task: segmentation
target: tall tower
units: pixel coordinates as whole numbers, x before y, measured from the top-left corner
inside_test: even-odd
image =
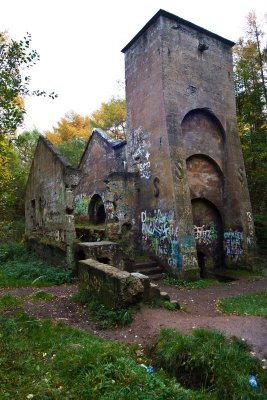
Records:
[[[237,264],[246,260],[253,248],[254,232],[249,196],[240,142],[237,130],[231,49],[234,43],[163,10],[159,10],[153,17],[122,50],[125,55],[127,119],[127,161],[129,171],[139,170],[139,202],[136,208],[136,219],[139,225],[139,242],[143,249],[156,257],[173,273],[179,276],[190,277],[204,276],[209,270]]]

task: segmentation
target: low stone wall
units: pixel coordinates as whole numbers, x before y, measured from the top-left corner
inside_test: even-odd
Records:
[[[78,272],[79,278],[79,285],[81,289],[86,289],[95,296],[106,306],[110,308],[122,308],[135,303],[143,299],[149,298],[150,294],[150,283],[148,277],[140,274],[132,274],[126,271],[122,271],[110,265],[104,264],[92,259],[87,259],[79,262]]]
[[[97,242],[81,242],[76,245],[77,249],[84,253],[84,259],[93,259],[106,264],[112,265],[121,270],[128,270],[130,264],[131,266],[131,261],[127,254],[123,252],[118,244],[110,241],[101,241]],[[102,261],[105,259],[105,262]]]

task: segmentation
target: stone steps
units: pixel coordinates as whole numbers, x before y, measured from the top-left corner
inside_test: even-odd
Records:
[[[138,262],[134,262],[131,267],[131,272],[135,272],[140,273],[147,276],[152,280],[159,280],[163,278],[164,274],[164,269],[158,265],[155,261],[150,260],[148,261]]]

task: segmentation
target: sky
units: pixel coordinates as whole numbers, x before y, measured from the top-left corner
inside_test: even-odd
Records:
[[[23,38],[28,31],[32,37],[32,48],[37,49],[41,61],[28,71],[31,77],[31,90],[37,89],[57,92],[57,99],[31,97],[25,100],[26,113],[23,130],[36,128],[42,132],[52,129],[65,114],[70,111],[89,116],[105,102],[113,96],[124,95],[123,90],[117,81],[124,82],[124,56],[120,51],[159,9],[163,9],[232,41],[237,41],[239,37],[244,35],[247,13],[252,10],[256,11],[257,17],[261,20],[267,11],[267,6],[265,0],[138,0],[1,0],[0,31],[7,31],[10,37],[16,40]]]

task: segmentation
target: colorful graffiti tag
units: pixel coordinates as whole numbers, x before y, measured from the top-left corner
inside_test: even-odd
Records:
[[[224,232],[224,243],[225,255],[230,258],[233,262],[237,262],[242,255],[243,253],[243,249],[242,245],[243,241],[243,232],[236,230],[234,231],[230,231]]]
[[[83,193],[78,195],[77,195],[74,200],[74,215],[81,216],[87,216],[88,214],[88,207],[90,200],[91,196],[87,194]]]
[[[178,228],[175,221],[173,212],[162,212],[158,209],[149,212],[144,210],[141,214],[142,232],[142,238],[143,246],[153,251],[158,256],[162,258],[167,258],[169,266],[181,270],[183,265],[197,265],[197,261],[194,255],[195,251],[195,239],[193,234],[189,234],[186,236],[178,238]]]

